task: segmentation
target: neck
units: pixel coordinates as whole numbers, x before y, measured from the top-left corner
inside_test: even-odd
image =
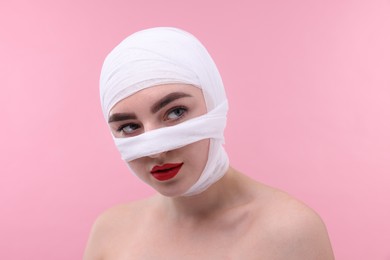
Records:
[[[163,202],[163,206],[169,214],[168,216],[175,220],[175,221],[198,222],[207,218],[212,217],[223,211],[241,204],[244,200],[249,198],[245,195],[245,191],[242,187],[243,176],[231,167],[230,166],[227,172],[219,181],[215,183],[202,193],[192,196],[183,196],[171,198],[162,196],[159,197]],[[237,196],[238,193],[242,196]]]

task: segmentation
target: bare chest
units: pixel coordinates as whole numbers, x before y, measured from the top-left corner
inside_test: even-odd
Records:
[[[132,241],[128,240],[128,243],[123,243],[114,250],[111,251],[107,259],[116,259],[120,260],[131,259],[168,259],[172,260],[177,259],[248,259],[259,259],[255,243],[250,243],[250,239],[244,235],[239,237],[235,236],[226,237],[222,234],[216,235],[205,236],[201,238],[195,236],[175,237],[170,234],[166,234],[163,239],[155,239],[151,237],[140,237],[136,240],[132,239]]]
[[[259,257],[259,247],[256,235],[250,221],[246,218],[240,221],[230,221],[223,223],[211,225],[207,225],[189,228],[177,226],[175,229],[167,229],[162,226],[152,224],[146,225],[141,225],[117,238],[119,240],[114,242],[115,246],[107,255],[106,259],[114,260],[137,259],[231,259],[263,259]]]

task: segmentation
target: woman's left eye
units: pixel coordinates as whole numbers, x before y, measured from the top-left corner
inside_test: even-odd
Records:
[[[183,116],[183,115],[187,110],[187,109],[182,107],[178,107],[176,108],[175,108],[171,110],[167,113],[166,119],[169,120],[174,120],[179,118]]]

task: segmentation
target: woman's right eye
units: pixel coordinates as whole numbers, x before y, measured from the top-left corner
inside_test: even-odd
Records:
[[[130,123],[131,124],[127,124],[120,126],[117,130],[117,131],[125,135],[133,134],[139,127],[139,125],[138,124]]]

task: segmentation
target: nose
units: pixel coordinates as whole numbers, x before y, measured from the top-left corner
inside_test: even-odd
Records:
[[[156,123],[152,122],[148,122],[143,124],[143,128],[144,132],[148,132],[154,130],[155,130],[161,127],[161,126]]]
[[[166,152],[160,152],[162,153],[158,153],[147,156],[153,159],[159,158],[163,156],[165,153]]]
[[[148,123],[146,123],[143,125],[145,133],[146,132],[151,131],[162,127],[157,124],[152,122]],[[154,154],[147,156],[150,158],[155,159],[163,157],[166,152],[163,152]]]

